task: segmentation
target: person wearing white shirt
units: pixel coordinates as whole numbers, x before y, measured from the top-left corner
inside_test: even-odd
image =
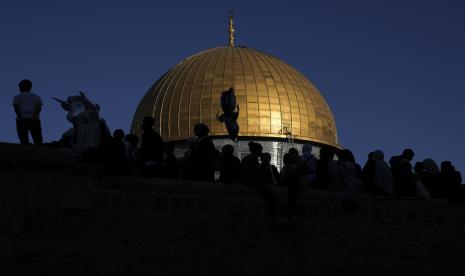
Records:
[[[32,86],[32,81],[25,79],[18,84],[20,93],[14,97],[13,102],[14,109],[17,116],[16,121],[17,131],[20,142],[20,144],[29,144],[29,131],[31,135],[35,145],[41,145],[43,142],[41,124],[39,116],[43,103],[40,97],[36,94],[31,92]]]

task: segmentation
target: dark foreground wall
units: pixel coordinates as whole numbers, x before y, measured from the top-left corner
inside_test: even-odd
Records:
[[[239,185],[117,177],[98,177],[99,166],[76,164],[70,157],[71,153],[63,150],[48,150],[0,144],[0,275],[326,275],[465,275],[465,205],[451,205],[444,201],[390,200],[377,200],[370,195],[310,190],[302,192],[298,208],[298,218],[295,222],[273,224],[268,219],[263,202],[256,192]],[[285,190],[277,190],[280,197],[280,208],[285,209]]]

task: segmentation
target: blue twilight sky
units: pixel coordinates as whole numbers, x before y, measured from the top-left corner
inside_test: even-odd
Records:
[[[136,106],[149,87],[167,70],[181,60],[202,50],[227,44],[227,13],[230,8],[235,10],[236,43],[257,49],[278,57],[298,69],[317,86],[331,107],[337,123],[340,144],[354,151],[359,163],[364,164],[368,152],[378,148],[384,150],[387,157],[400,153],[403,148],[410,147],[416,152],[415,161],[430,157],[437,161],[450,160],[465,174],[465,158],[463,148],[465,137],[464,119],[465,81],[465,1],[432,0],[356,1],[338,0],[308,1],[169,1],[115,0],[111,1],[83,0],[76,1],[58,0],[38,1],[6,0],[0,2],[0,141],[17,142],[11,98],[17,93],[17,82],[24,78],[30,78],[34,84],[33,91],[41,95],[45,105],[41,114],[45,141],[57,140],[70,125],[65,119],[65,112],[50,98],[54,96],[64,98],[81,90],[85,91],[90,99],[102,106],[102,113],[112,129],[121,128],[128,130]]]

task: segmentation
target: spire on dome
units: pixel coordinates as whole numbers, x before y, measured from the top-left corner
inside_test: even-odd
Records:
[[[231,10],[228,12],[229,22],[229,26],[228,30],[229,34],[229,45],[230,47],[234,47],[234,35],[235,31],[233,27],[233,20],[234,12],[235,11]]]

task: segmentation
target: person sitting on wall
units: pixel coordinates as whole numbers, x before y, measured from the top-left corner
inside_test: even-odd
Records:
[[[232,145],[228,144],[224,146],[223,145],[222,152],[223,160],[223,164],[221,168],[220,173],[219,181],[225,183],[238,183],[240,179],[239,175],[240,161],[235,155],[234,157],[234,148]]]
[[[423,160],[423,163],[424,169],[421,178],[421,179],[425,188],[427,189],[433,199],[439,196],[439,171],[440,173],[439,167],[434,160],[430,158],[427,158]]]
[[[123,129],[116,129],[113,134],[113,137],[109,139],[105,143],[103,152],[104,154],[104,172],[111,175],[125,175],[129,173],[128,161],[126,155],[126,146],[123,140],[125,136]]]
[[[180,178],[183,179],[190,179],[190,174],[192,155],[195,149],[196,143],[196,138],[190,138],[186,141],[188,146],[186,151],[184,153],[183,157],[179,160],[180,162]]]
[[[458,200],[461,194],[462,178],[460,172],[456,171],[451,161],[443,161],[441,164],[441,170],[439,174],[440,192],[441,196],[450,200]]]
[[[311,144],[307,143],[302,146],[302,154],[300,157],[306,168],[305,172],[306,172],[304,179],[306,183],[301,183],[304,184],[308,184],[305,186],[310,186],[314,183],[315,179],[315,174],[316,164],[317,158],[312,154],[312,150],[313,148]]]
[[[322,189],[335,190],[341,190],[341,179],[338,165],[334,160],[334,156],[335,154],[333,149],[326,147],[322,147],[320,150],[320,159],[316,163],[315,187]]]
[[[133,134],[127,134],[124,139],[123,141],[125,145],[126,151],[126,161],[127,159],[129,165],[134,167],[137,163],[138,158],[139,160],[139,153],[138,148],[139,140],[140,140],[138,136]]]
[[[247,186],[258,190],[265,199],[267,204],[268,211],[273,220],[276,218],[276,196],[274,192],[266,182],[260,167],[259,159],[262,153],[263,147],[259,144],[252,141],[248,143],[250,153],[243,158],[241,162],[240,169],[240,178],[241,182]]]
[[[362,189],[364,192],[373,193],[377,194],[377,190],[375,184],[375,174],[376,166],[375,153],[373,152],[369,152],[367,161],[366,162],[362,170]]]
[[[309,173],[308,168],[303,160],[299,158],[298,151],[294,148],[290,148],[287,154],[285,154],[286,158],[286,163],[281,172],[281,183],[287,187],[288,206],[286,216],[290,220],[294,219],[294,215],[296,207],[296,200],[298,191],[302,188],[303,185],[308,185],[307,178],[306,178]]]
[[[385,196],[393,196],[393,184],[391,168],[389,166],[384,160],[384,153],[380,150],[376,150],[373,152],[374,164],[375,162],[374,179],[374,192],[380,195]]]
[[[159,170],[161,164],[163,160],[164,148],[164,144],[163,140],[159,134],[153,129],[154,122],[154,118],[148,116],[143,119],[142,126],[143,133],[141,139],[141,146],[140,150],[141,156],[142,173],[146,176],[156,176],[160,174]]]
[[[420,199],[430,199],[431,197],[430,193],[429,192],[425,187],[423,183],[423,178],[425,170],[425,166],[423,162],[416,162],[413,169],[414,171],[416,190],[416,196]]]
[[[344,149],[338,152],[339,161],[338,159],[337,163],[339,168],[342,184],[342,189],[347,191],[358,192],[362,190],[362,182],[361,178],[362,174],[362,171],[360,167],[355,161],[355,159],[351,151],[347,149]]]
[[[416,197],[416,190],[415,177],[413,173],[413,169],[410,163],[414,156],[413,150],[409,149],[405,149],[401,155],[392,157],[389,162],[391,166],[391,168],[393,179],[394,194],[397,196]]]
[[[171,143],[166,143],[165,146],[165,163],[163,173],[165,178],[171,179],[175,179],[179,178],[179,163],[177,159],[174,154],[175,146]]]
[[[280,178],[280,174],[277,168],[272,164],[271,163],[271,154],[267,152],[266,153],[262,153],[260,157],[261,161],[260,168],[262,171],[264,177],[267,184],[275,186],[279,185]]]
[[[17,116],[16,121],[17,132],[20,144],[27,145],[29,144],[29,132],[31,135],[35,145],[42,145],[43,141],[41,123],[39,116],[43,103],[40,97],[31,91],[32,87],[32,81],[25,79],[18,84],[20,93],[14,97],[13,102],[14,109]]]
[[[215,170],[220,168],[221,162],[221,158],[220,154],[216,149],[211,139],[208,135],[209,134],[209,130],[208,126],[202,123],[199,123],[194,126],[194,133],[197,138],[187,162],[188,166],[185,174],[185,178],[193,180],[204,181],[209,181],[213,182],[215,179]]]

